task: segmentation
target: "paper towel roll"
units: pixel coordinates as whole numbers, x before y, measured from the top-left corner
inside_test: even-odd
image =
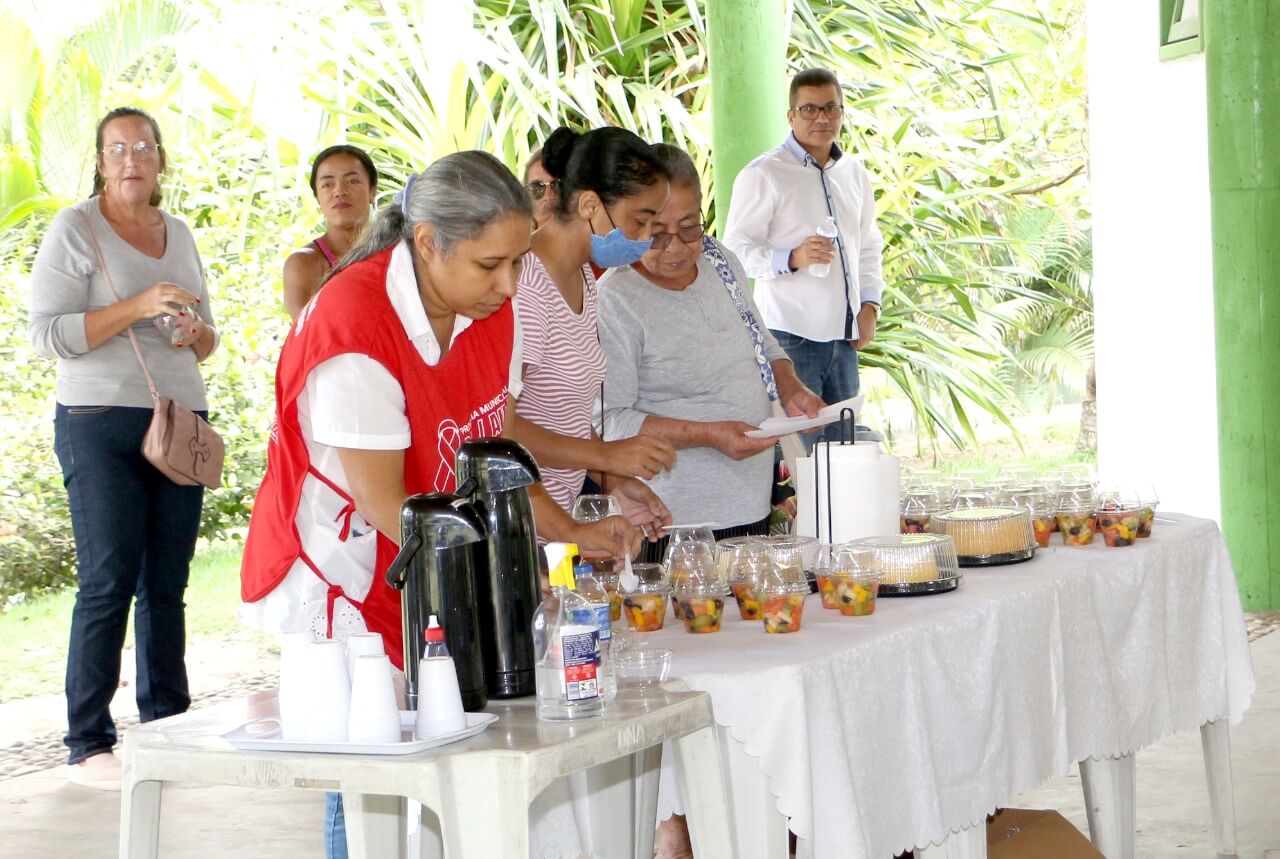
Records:
[[[892,463],[885,463],[877,443],[863,442],[851,445],[818,445],[813,454],[798,461],[796,478],[797,498],[797,533],[804,536],[815,536],[822,542],[838,543],[857,538],[897,532],[897,479],[899,465],[895,457]],[[894,527],[886,533],[885,485],[891,478],[894,487],[891,504]],[[828,456],[830,461],[831,528],[828,528],[827,504],[828,490],[827,465]],[[815,461],[818,471],[817,477],[816,526],[815,520]]]
[[[885,454],[879,458],[880,473],[879,488],[879,496],[881,507],[881,526],[875,536],[887,536],[899,533],[901,528],[899,509],[900,494],[901,462],[897,456]]]

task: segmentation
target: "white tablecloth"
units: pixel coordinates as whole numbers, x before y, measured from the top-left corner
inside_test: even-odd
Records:
[[[742,622],[730,605],[720,634],[689,635],[678,622],[644,637],[649,644],[673,650],[672,674],[690,687],[711,693],[716,718],[758,763],[791,829],[819,857],[884,859],[980,820],[1001,803],[1085,758],[1138,750],[1164,735],[1227,717],[1235,724],[1249,705],[1254,685],[1236,582],[1222,538],[1214,522],[1162,512],[1151,537],[1129,548],[1105,548],[1100,534],[1091,547],[1063,547],[1058,541],[1025,564],[966,571],[961,589],[946,595],[880,600],[875,615],[853,619],[823,609],[816,595],[809,597],[800,633],[766,636],[760,622]],[[662,819],[683,808],[666,756],[658,810]]]

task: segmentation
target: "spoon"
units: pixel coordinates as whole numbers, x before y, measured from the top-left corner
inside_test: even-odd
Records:
[[[619,584],[623,592],[631,592],[635,590],[639,583],[638,576],[635,575],[632,568],[632,561],[629,553],[624,555],[624,567],[619,579]]]

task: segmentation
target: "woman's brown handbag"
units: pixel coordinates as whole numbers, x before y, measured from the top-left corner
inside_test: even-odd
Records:
[[[144,375],[154,404],[153,417],[142,444],[142,455],[169,479],[180,485],[202,485],[215,490],[220,485],[225,452],[224,441],[205,420],[191,410],[171,399],[160,395],[145,362],[135,334],[130,326],[127,332]],[[82,212],[105,282],[117,302],[120,298],[114,287],[90,220]]]

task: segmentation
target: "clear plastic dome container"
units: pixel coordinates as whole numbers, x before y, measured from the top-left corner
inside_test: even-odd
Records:
[[[752,536],[727,538],[718,542],[722,564],[727,565],[727,556],[736,547],[750,543],[767,546],[773,552],[776,563],[791,565],[793,557],[799,556],[801,568],[806,572],[812,571],[817,558],[819,543],[816,538],[796,535]]]
[[[930,529],[932,533],[945,534],[953,538],[960,566],[982,566],[1015,563],[1032,559],[1037,545],[1029,508],[1023,507],[986,507],[959,510],[938,514],[931,518]]]
[[[861,538],[847,544],[850,548],[872,552],[875,569],[880,575],[879,596],[900,596],[936,593],[955,590],[962,578],[953,540],[950,536],[938,534],[909,534],[889,536]]]

